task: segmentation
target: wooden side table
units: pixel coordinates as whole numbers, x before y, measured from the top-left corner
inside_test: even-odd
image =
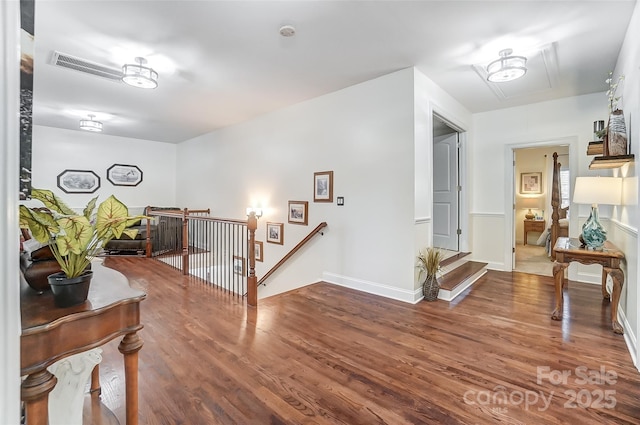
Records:
[[[96,263],[92,269],[94,273],[87,301],[80,305],[67,308],[55,307],[52,294],[48,292],[39,295],[23,282],[21,286],[21,319],[22,323],[21,346],[21,375],[26,377],[22,384],[21,397],[26,406],[26,425],[46,425],[48,421],[48,396],[56,384],[56,378],[46,368],[52,364],[68,356],[98,347],[119,336],[125,336],[118,347],[124,358],[126,389],[126,425],[138,425],[138,352],[144,344],[136,332],[142,328],[140,321],[140,302],[147,296],[144,292],[130,287],[125,275]],[[96,380],[92,380],[92,391],[96,391],[95,384]]]
[[[527,245],[528,232],[537,232],[542,233],[545,229],[546,220],[542,220],[524,219],[524,245]]]
[[[589,250],[581,246],[580,240],[573,238],[559,237],[555,245],[556,260],[553,269],[553,273],[555,284],[556,307],[551,317],[554,320],[562,320],[563,298],[563,289],[565,285],[564,270],[568,267],[569,263],[574,261],[585,265],[594,264],[600,264],[603,268],[601,284],[601,290],[604,299],[610,299],[611,303],[611,319],[613,332],[617,334],[623,334],[624,330],[617,319],[618,306],[621,292],[624,282],[624,275],[620,267],[620,260],[624,259],[624,253],[607,240],[602,251]],[[613,284],[611,299],[606,289],[606,276],[611,275]]]

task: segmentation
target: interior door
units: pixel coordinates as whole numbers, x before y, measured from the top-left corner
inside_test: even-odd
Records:
[[[433,156],[433,246],[454,251],[459,251],[459,195],[458,160],[459,156],[458,141],[458,132],[434,138]]]

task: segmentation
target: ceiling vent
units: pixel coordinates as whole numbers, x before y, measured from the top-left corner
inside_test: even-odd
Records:
[[[115,69],[77,57],[56,51],[54,51],[52,57],[51,64],[55,66],[61,67],[104,78],[112,81],[121,82],[122,74],[121,69]]]

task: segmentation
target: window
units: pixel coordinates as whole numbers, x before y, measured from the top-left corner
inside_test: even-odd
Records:
[[[570,169],[560,169],[560,192],[561,196],[560,203],[560,208],[564,208],[570,205],[571,190],[570,189]]]

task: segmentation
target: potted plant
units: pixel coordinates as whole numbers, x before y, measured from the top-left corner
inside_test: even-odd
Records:
[[[100,204],[97,209],[97,215],[93,216],[98,197],[91,199],[83,211],[82,215],[78,214],[49,190],[32,189],[32,198],[41,201],[45,208],[29,207],[20,204],[20,227],[29,229],[33,237],[41,243],[48,243],[51,250],[62,271],[48,276],[56,305],[63,307],[79,304],[86,300],[93,271],[88,270],[92,260],[112,238],[119,238],[123,233],[134,239],[138,230],[127,228],[145,216],[129,216],[127,207],[112,195]]]
[[[417,257],[416,267],[419,271],[419,280],[424,276],[424,280],[422,284],[424,299],[428,301],[434,301],[438,299],[439,285],[437,278],[437,273],[441,271],[441,262],[444,257],[444,253],[441,249],[430,247],[420,250]]]

